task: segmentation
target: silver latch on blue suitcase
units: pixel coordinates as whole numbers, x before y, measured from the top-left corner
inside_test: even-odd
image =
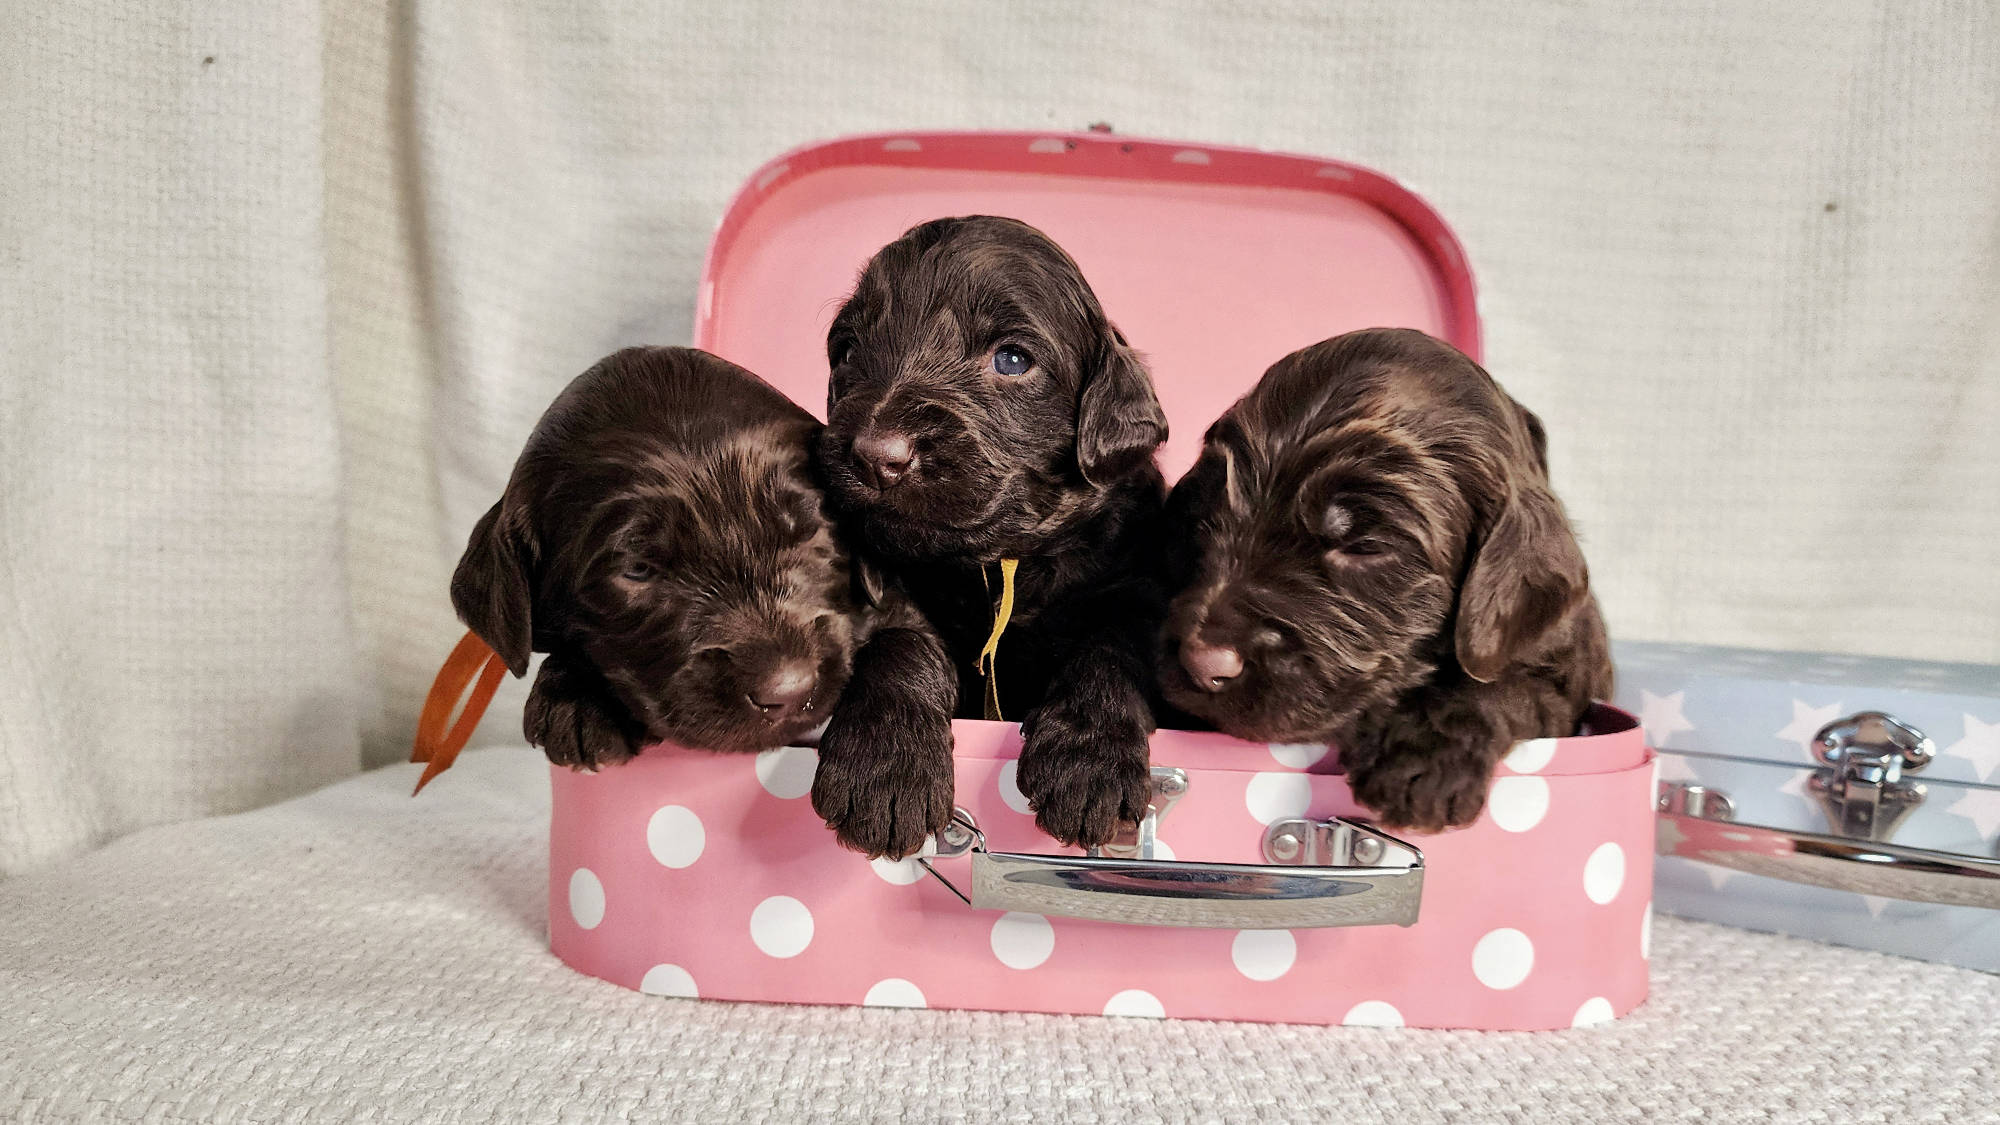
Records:
[[[1415,923],[1421,903],[1424,863],[1418,848],[1369,826],[1343,818],[1278,820],[1267,827],[1260,845],[1268,864],[1202,863],[1157,858],[1155,845],[1158,822],[1189,789],[1186,772],[1170,766],[1152,769],[1153,800],[1142,823],[1095,854],[1075,856],[990,851],[972,815],[956,808],[952,823],[936,841],[936,855],[918,860],[928,872],[973,909],[1015,911],[1132,924],[1200,928],[1291,929]],[[968,895],[936,868],[931,860],[971,856],[971,889]]]
[[[1865,711],[1832,722],[1818,731],[1811,745],[1814,756],[1823,765],[1808,782],[1809,791],[1822,806],[1834,835],[1887,843],[1901,823],[1925,800],[1925,786],[1903,780],[1903,772],[1920,772],[1936,756],[1933,741],[1921,731],[1880,711]]]
[[[1810,748],[1821,766],[1806,782],[1806,789],[1828,817],[1830,835],[1735,823],[1736,805],[1728,793],[1712,787],[1678,783],[1663,785],[1658,798],[1657,852],[1755,874],[1839,890],[1912,901],[2000,909],[2000,862],[1888,843],[1895,830],[1925,799],[1925,787],[1902,776],[1922,770],[1934,758],[1934,743],[1921,730],[1888,714],[1868,710],[1828,723],[1815,734]]]

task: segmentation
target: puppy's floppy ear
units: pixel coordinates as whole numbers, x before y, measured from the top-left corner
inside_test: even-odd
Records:
[[[1142,363],[1116,328],[1110,329],[1100,350],[1096,369],[1087,374],[1081,391],[1077,429],[1077,457],[1082,476],[1093,486],[1103,486],[1149,457],[1168,436],[1167,421]]]
[[[1478,545],[1459,597],[1455,630],[1455,651],[1460,664],[1472,679],[1490,683],[1514,662],[1531,654],[1552,628],[1560,624],[1588,594],[1587,566],[1561,507],[1551,492],[1539,482],[1518,482]]]
[[[501,656],[514,676],[525,676],[531,651],[532,631],[529,550],[525,517],[510,498],[504,496],[475,525],[451,582],[450,597],[460,619]]]

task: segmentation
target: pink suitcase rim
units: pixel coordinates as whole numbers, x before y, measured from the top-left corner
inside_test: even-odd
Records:
[[[1637,717],[1608,704],[1593,704],[1578,735],[1522,740],[1501,761],[1496,771],[1499,776],[1537,775],[1546,777],[1608,773],[1631,768],[1650,756]],[[1338,749],[1327,743],[1275,745],[1252,742],[1215,732],[1161,728],[1152,738],[1153,764],[1226,772],[1287,772],[1338,775]],[[954,720],[955,759],[1009,762],[1019,757],[1021,724],[973,719]],[[710,752],[660,742],[642,752],[648,755],[715,756]]]

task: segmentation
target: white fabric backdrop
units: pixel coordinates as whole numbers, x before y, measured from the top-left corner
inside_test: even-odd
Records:
[[[811,138],[885,128],[1072,128],[1107,119],[1123,133],[1317,153],[1369,163],[1412,182],[1460,231],[1481,281],[1494,373],[1550,424],[1558,484],[1582,529],[1614,631],[1624,636],[2000,661],[2000,450],[1989,436],[2000,415],[2000,14],[1988,3],[1777,5],[1710,0],[1596,10],[1550,1],[1501,6],[1172,3],[1121,6],[1006,0],[959,6],[390,1],[272,7],[239,2],[157,16],[81,8],[9,20],[0,59],[0,351],[4,489],[0,489],[0,871],[19,869],[143,822],[238,808],[401,753],[424,686],[456,631],[442,591],[466,529],[494,496],[533,418],[561,383],[615,345],[686,341],[702,251],[729,193],[764,158]],[[495,705],[494,738],[514,730],[519,686]]]
[[[329,362],[320,101],[322,38],[316,7],[239,4],[208,9],[198,5],[7,6],[0,47],[0,874],[157,822],[258,806],[353,772],[360,766],[351,601],[343,550],[341,457]]]

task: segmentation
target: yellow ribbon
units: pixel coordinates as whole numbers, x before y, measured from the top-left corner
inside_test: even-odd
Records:
[[[1002,720],[997,683],[997,651],[1000,640],[1008,625],[1013,611],[1015,591],[1015,577],[1019,559],[1003,558],[998,561],[1001,578],[1001,592],[990,634],[979,653],[977,665],[984,678],[985,688],[984,717],[988,720]],[[986,573],[982,565],[982,582],[986,583]]]

